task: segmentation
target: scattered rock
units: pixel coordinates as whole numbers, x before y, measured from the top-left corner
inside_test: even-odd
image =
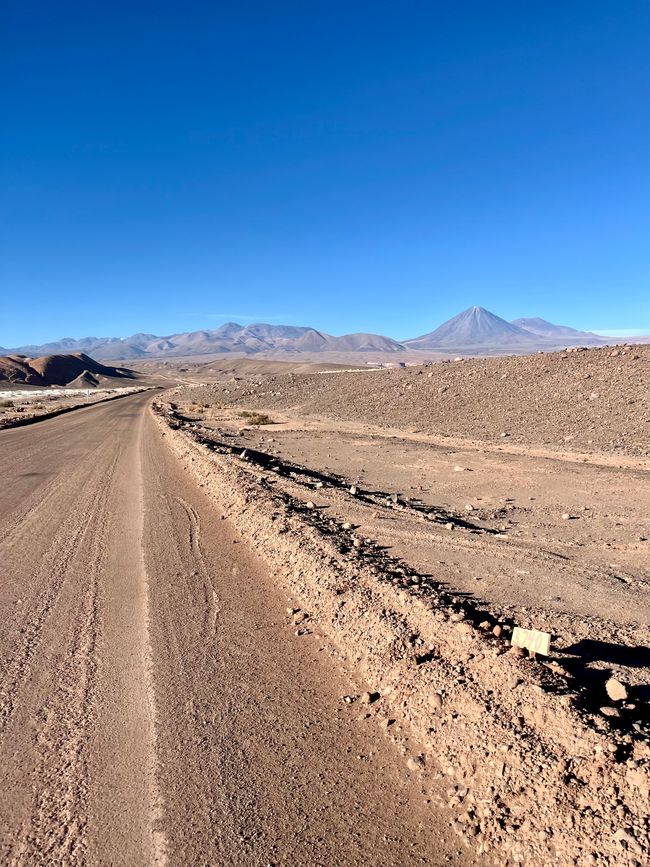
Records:
[[[421,754],[416,756],[410,756],[407,761],[407,766],[409,770],[414,771],[422,770],[424,768],[425,762],[424,758]]]
[[[600,712],[605,716],[610,717],[620,717],[620,713],[617,708],[609,706],[605,706],[600,708]]]
[[[606,690],[609,697],[612,701],[625,701],[628,697],[628,691],[626,686],[614,677],[608,679],[605,685]]]

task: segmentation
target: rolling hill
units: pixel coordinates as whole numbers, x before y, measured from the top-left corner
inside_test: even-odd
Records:
[[[107,366],[100,363],[83,353],[55,354],[33,358],[14,354],[0,357],[0,381],[16,385],[53,386],[70,386],[82,388],[90,388],[102,385],[114,385],[124,380],[133,380],[138,378],[138,373],[127,368]]]

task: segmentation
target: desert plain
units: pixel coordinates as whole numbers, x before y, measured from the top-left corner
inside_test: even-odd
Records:
[[[382,369],[338,363],[240,358],[119,363],[127,387],[117,398],[24,425],[16,406],[5,407],[0,459],[7,485],[0,515],[3,570],[1,656],[2,862],[14,864],[372,864],[641,865],[647,863],[650,801],[650,542],[648,345],[620,345],[488,358],[460,358]],[[531,652],[512,642],[515,628],[547,633],[549,652]],[[22,383],[10,400],[26,408],[31,385]]]

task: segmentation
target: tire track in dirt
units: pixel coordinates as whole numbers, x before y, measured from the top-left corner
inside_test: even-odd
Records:
[[[218,596],[208,575],[201,547],[201,522],[197,511],[181,497],[177,497],[177,502],[181,505],[187,516],[189,536],[189,547],[194,559],[196,567],[191,576],[199,578],[202,585],[202,591],[204,598],[204,627],[206,638],[213,638],[217,628],[217,620],[219,612]]]
[[[142,477],[139,459],[143,412],[148,399],[140,395],[71,419],[67,416],[22,430],[20,474],[30,465],[34,487],[25,486],[16,511],[3,502],[0,519],[11,532],[0,540],[0,553],[12,580],[0,588],[0,602],[12,615],[3,628],[2,654],[3,728],[0,740],[3,798],[0,804],[0,862],[13,865],[166,864],[161,802],[157,788],[151,653],[147,634],[148,610],[142,546]],[[63,445],[54,457],[46,450],[53,424]],[[2,433],[0,441],[15,443],[18,432]],[[7,475],[11,477],[10,451],[3,451]],[[41,479],[53,474],[44,490]]]
[[[152,481],[146,492],[145,529],[147,573],[152,577],[152,639],[157,706],[165,709],[158,721],[159,756],[182,755],[182,770],[174,760],[161,763],[159,782],[165,801],[165,823],[170,843],[169,859],[172,864],[200,863],[239,867],[262,864],[414,865],[443,863],[449,844],[440,818],[430,813],[408,774],[406,765],[369,713],[361,726],[340,696],[358,689],[332,663],[320,636],[297,638],[286,613],[286,598],[234,528],[191,481],[184,478],[174,456],[158,445],[160,432],[153,423],[145,453],[145,477]],[[219,601],[214,633],[204,611],[211,586]],[[455,864],[469,861],[453,845]]]
[[[1,709],[0,716],[0,737],[11,719],[22,686],[29,674],[30,666],[40,646],[42,634],[57,603],[70,568],[79,548],[86,540],[94,521],[93,508],[97,509],[97,499],[94,495],[86,494],[77,509],[67,515],[50,545],[37,572],[29,583],[41,589],[25,606],[20,605],[21,616],[15,620],[17,639],[8,664],[3,668],[0,692]],[[109,483],[104,481],[99,499],[105,503]],[[109,477],[114,473],[117,457],[108,468]],[[98,480],[104,474],[103,469],[96,468],[95,475]]]
[[[111,482],[117,462],[117,455],[110,468],[101,496],[95,503],[93,533],[84,570],[84,586],[75,588],[76,608],[72,617],[72,630],[63,636],[63,654],[68,656],[68,662],[59,672],[56,692],[47,708],[39,732],[39,741],[42,751],[41,763],[34,776],[40,790],[34,804],[30,840],[39,841],[28,853],[31,863],[58,861],[83,864],[87,859],[86,828],[87,824],[88,760],[89,733],[96,720],[97,675],[99,662],[97,649],[101,626],[100,578],[105,561],[104,554],[108,523],[106,515]],[[60,823],[60,830],[56,836],[52,836],[52,826]],[[58,823],[51,822],[54,815],[58,818]]]

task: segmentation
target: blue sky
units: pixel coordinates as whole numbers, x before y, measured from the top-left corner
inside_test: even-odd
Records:
[[[650,172],[649,163],[650,5],[644,0],[539,3],[472,0],[450,2],[192,2],[38,2],[10,0],[3,5],[1,182],[4,192],[0,260],[0,346],[71,336],[164,333],[213,327],[228,319],[308,324],[333,333],[366,330],[403,338],[427,332],[465,307],[478,303],[507,318],[536,315],[579,328],[650,331]]]

